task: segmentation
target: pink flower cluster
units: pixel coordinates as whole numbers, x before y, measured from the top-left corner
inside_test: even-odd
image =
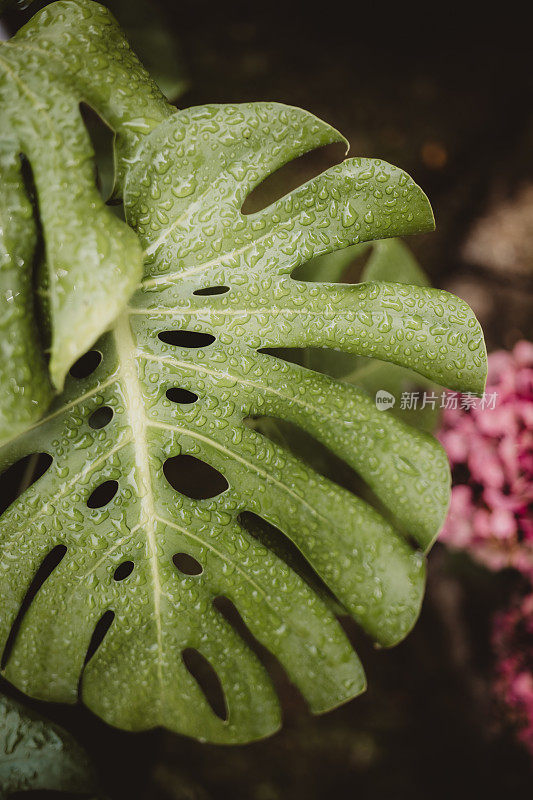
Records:
[[[450,546],[467,550],[475,558],[493,570],[512,566],[533,578],[533,344],[522,340],[514,348],[512,352],[498,351],[489,356],[487,394],[495,395],[495,405],[474,404],[471,408],[445,408],[439,437],[449,456],[454,482],[449,513],[440,538]]]
[[[466,550],[476,559],[494,571],[513,566],[533,582],[533,344],[522,340],[511,352],[497,351],[489,357],[487,392],[496,398],[493,404],[480,403],[456,408],[446,406],[439,438],[447,451],[452,467],[453,483],[451,505],[440,539],[450,546]],[[533,755],[533,590],[507,610],[495,616],[493,628],[493,648],[496,662],[493,689],[496,698],[516,727],[519,738]]]
[[[514,724],[519,738],[533,756],[533,594],[529,594],[508,610],[495,616],[493,631],[493,647],[497,661],[494,693],[499,702],[504,706],[507,715]]]

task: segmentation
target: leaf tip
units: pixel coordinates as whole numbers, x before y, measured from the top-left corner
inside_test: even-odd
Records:
[[[415,183],[414,185],[416,193],[417,211],[416,217],[417,219],[417,228],[416,232],[421,233],[431,232],[435,230],[436,226],[434,213],[428,197],[419,185]]]

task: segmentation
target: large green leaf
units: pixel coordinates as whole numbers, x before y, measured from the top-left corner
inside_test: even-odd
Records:
[[[107,329],[134,290],[142,273],[142,256],[135,234],[105,206],[96,187],[91,144],[80,115],[80,101],[92,106],[116,133],[118,184],[123,178],[125,160],[132,156],[140,137],[168,115],[171,109],[127,45],[113,17],[104,8],[87,0],[71,0],[50,5],[40,12],[8,42],[2,43],[0,51],[0,106],[2,110],[2,129],[0,133],[0,152],[4,163],[23,153],[29,163],[35,187],[46,258],[46,296],[52,330],[50,372],[54,385],[60,389],[69,366]],[[18,369],[32,370],[32,362],[20,347],[18,357],[24,365],[10,358],[10,351],[2,346],[2,384],[14,382]],[[7,218],[4,240],[16,240],[16,223]],[[14,301],[26,316],[29,309],[23,295]],[[33,418],[42,413],[46,395],[42,391]],[[33,256],[29,244],[24,258],[26,270]],[[28,243],[36,236],[27,218]],[[23,190],[18,178],[16,190],[21,206]],[[11,415],[2,424],[14,422]]]
[[[270,734],[281,723],[278,702],[265,667],[213,602],[222,595],[234,603],[251,632],[277,657],[315,712],[322,712],[358,694],[366,686],[362,667],[324,597],[305,576],[314,570],[348,613],[380,644],[390,646],[404,638],[418,616],[424,585],[424,553],[438,531],[448,504],[449,474],[445,453],[434,439],[377,410],[371,398],[359,389],[261,352],[260,348],[323,346],[403,364],[458,389],[481,391],[487,361],[480,327],[466,304],[444,291],[377,281],[356,286],[298,281],[289,276],[297,266],[318,255],[358,242],[431,229],[434,221],[425,195],[404,172],[378,160],[350,158],[265,209],[245,217],[240,209],[248,193],[272,171],[306,151],[343,137],[309,113],[273,103],[197,107],[174,115],[147,135],[127,176],[124,195],[127,218],[140,237],[145,253],[145,278],[127,310],[97,346],[103,359],[88,377],[69,380],[47,419],[0,450],[0,469],[35,450],[53,456],[51,468],[4,513],[0,538],[0,642],[6,642],[28,587],[46,554],[61,544],[67,552],[35,596],[5,657],[7,678],[32,696],[72,703],[79,696],[110,724],[134,730],[158,725],[213,742],[247,741]],[[279,417],[301,427],[357,471],[394,518],[394,523],[245,424],[247,417]],[[308,564],[296,570],[259,539],[245,511],[280,529]],[[206,658],[219,676],[227,712],[214,713],[188,660],[191,650]],[[100,647],[84,667],[87,650],[99,619],[108,623],[115,617]],[[191,481],[195,458],[222,474],[212,483]],[[180,553],[196,558],[196,569],[177,568],[172,557]]]
[[[16,792],[48,790],[89,793],[95,786],[95,778],[87,755],[66,731],[24,708],[18,703],[4,696],[0,696],[0,800],[6,800]]]

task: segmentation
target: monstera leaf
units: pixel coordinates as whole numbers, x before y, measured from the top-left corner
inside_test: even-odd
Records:
[[[170,114],[170,107],[131,51],[109,12],[89,0],[71,0],[53,4],[39,13],[8,42],[2,43],[0,51],[0,105],[2,112],[0,147],[2,182],[9,186],[9,203],[18,210],[14,217],[4,215],[1,246],[4,253],[1,269],[29,273],[34,256],[35,224],[27,209],[26,192],[18,164],[19,153],[25,156],[27,182],[34,183],[37,209],[44,242],[46,311],[51,322],[50,373],[54,386],[60,389],[69,366],[107,329],[134,290],[142,273],[142,255],[135,234],[106,207],[96,187],[91,144],[80,115],[80,101],[92,106],[117,134],[117,182],[122,180],[125,159],[131,156],[141,135]],[[43,411],[50,394],[43,374],[43,357],[35,348],[21,345],[13,352],[12,339],[18,339],[20,324],[31,325],[32,309],[26,289],[1,301],[9,304],[9,315],[2,309],[2,320],[13,321],[13,329],[1,342],[0,441],[11,427],[29,417],[35,420]],[[23,406],[21,418],[14,416],[8,395],[16,383],[19,387],[19,401]],[[23,393],[18,382],[21,372],[33,375]],[[21,224],[25,230],[24,246],[16,245]],[[30,277],[18,279],[25,287]]]
[[[95,788],[95,778],[86,754],[67,732],[24,708],[19,703],[0,695],[0,800],[6,800],[15,793],[40,790],[50,790],[86,793]]]
[[[212,742],[242,742],[268,735],[280,725],[279,704],[266,668],[221,606],[221,596],[233,603],[250,632],[279,659],[315,713],[324,711],[362,692],[365,685],[363,670],[331,608],[341,608],[381,645],[392,646],[406,635],[418,616],[424,585],[424,552],[435,538],[448,506],[449,476],[445,453],[433,438],[376,409],[372,399],[361,390],[263,352],[266,348],[326,347],[406,365],[425,376],[458,389],[481,392],[487,361],[481,331],[470,309],[457,298],[432,288],[380,282],[346,285],[295,280],[290,273],[313,257],[360,242],[433,228],[428,199],[404,172],[376,159],[348,159],[263,210],[247,216],[240,211],[247,194],[271,172],[307,150],[342,139],[336,131],[307,112],[273,103],[204,107],[174,114],[146,135],[126,176],[124,197],[127,219],[140,237],[145,255],[145,276],[129,306],[93,351],[78,364],[47,418],[0,450],[0,469],[35,451],[49,454],[52,466],[4,512],[0,537],[0,643],[6,643],[2,665],[7,679],[34,697],[73,703],[79,696],[110,724],[133,730],[159,725]],[[263,415],[293,422],[348,463],[371,489],[393,521],[246,425],[246,419]],[[257,536],[255,520],[276,528],[307,566],[300,570]],[[222,700],[215,703],[205,685],[202,670],[216,673]],[[336,605],[327,601],[312,575],[335,596]]]

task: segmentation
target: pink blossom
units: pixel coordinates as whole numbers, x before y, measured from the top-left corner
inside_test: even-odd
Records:
[[[533,593],[518,601],[507,611],[497,614],[494,620],[492,640],[494,652],[497,660],[493,690],[495,698],[517,730],[518,737],[533,755]]]
[[[439,437],[449,456],[454,482],[450,507],[441,537],[449,546],[468,550],[471,555],[491,569],[496,570],[509,566],[520,570],[533,579],[533,343],[520,341],[511,352],[497,351],[490,355],[485,402],[478,400],[472,408],[445,409]]]

